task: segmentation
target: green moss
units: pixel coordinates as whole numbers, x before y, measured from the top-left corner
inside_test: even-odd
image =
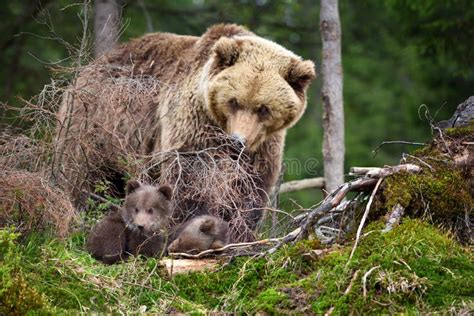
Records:
[[[459,171],[446,167],[435,172],[424,169],[422,173],[418,174],[401,173],[388,177],[385,182],[383,194],[386,201],[384,207],[389,210],[398,203],[415,213],[427,210],[429,214],[437,218],[445,219],[457,214],[464,214],[465,210],[470,210],[474,204],[470,193],[468,184],[463,178]]]
[[[19,235],[13,232],[13,229],[2,229],[0,232],[0,278],[1,282],[0,293],[0,315],[23,315],[28,312],[47,313],[52,311],[44,295],[41,294],[25,280],[21,265],[22,261],[22,257],[19,251],[19,247],[16,242]]]
[[[278,306],[284,306],[288,299],[287,295],[276,290],[271,288],[260,293],[257,297],[254,302],[255,310],[258,311],[263,311],[269,313],[275,313],[279,312]]]
[[[204,314],[214,311],[236,313],[250,313],[263,312],[271,314],[310,313],[322,314],[332,309],[334,314],[415,312],[430,313],[452,310],[457,311],[465,304],[473,304],[474,282],[473,255],[436,228],[419,220],[405,219],[403,223],[387,234],[379,232],[384,223],[375,221],[364,230],[371,233],[362,238],[351,262],[347,264],[352,245],[336,247],[324,256],[311,255],[318,242],[304,241],[292,246],[286,246],[276,253],[265,258],[253,258],[241,257],[215,271],[199,272],[177,275],[172,279],[165,277],[157,259],[134,258],[123,264],[107,266],[96,261],[84,251],[84,234],[77,234],[64,241],[59,241],[46,235],[31,235],[21,245],[11,238],[0,238],[2,261],[0,273],[8,267],[8,282],[0,284],[0,294],[15,284],[28,299],[22,312],[50,304],[54,313],[139,313],[145,311],[152,313],[181,312],[192,314]],[[378,267],[366,277],[366,297],[363,296],[363,276],[374,267]],[[8,298],[21,297],[17,292],[10,292]],[[352,281],[351,290],[345,293]],[[358,269],[358,277],[352,278]]]
[[[474,137],[474,121],[471,120],[470,124],[466,126],[461,127],[449,128],[445,130],[445,132],[449,137],[458,138],[463,138],[467,137],[472,138]]]

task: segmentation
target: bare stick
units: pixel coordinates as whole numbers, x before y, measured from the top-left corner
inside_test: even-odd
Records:
[[[377,167],[352,167],[351,166],[349,175],[353,175],[358,176],[365,175],[369,172],[373,172],[375,170],[379,170],[383,168]]]
[[[170,256],[176,256],[190,258],[200,258],[208,254],[216,253],[218,252],[222,252],[228,249],[243,248],[245,248],[256,245],[262,245],[270,243],[280,242],[282,238],[272,238],[270,239],[265,239],[252,242],[235,243],[229,244],[223,247],[215,249],[208,249],[201,252],[197,254],[179,253],[169,253]]]
[[[402,141],[385,141],[381,143],[380,143],[378,147],[376,147],[373,151],[373,156],[375,157],[378,152],[384,145],[391,144],[396,144],[409,145],[420,146],[424,146],[427,144],[423,143],[416,142]]]
[[[408,154],[404,153],[402,156],[404,161],[406,161],[406,157],[408,157],[416,160],[422,164],[427,167],[432,171],[434,171],[433,167],[427,163],[423,160],[415,156]]]
[[[120,208],[120,206],[114,203],[113,203],[105,198],[92,192],[90,192],[86,190],[82,190],[82,192],[86,194],[92,198],[93,199],[103,203],[107,203],[111,206],[115,207]]]
[[[367,296],[367,291],[366,284],[368,276],[376,269],[377,269],[381,266],[376,266],[372,268],[366,273],[365,273],[362,279],[363,281],[363,297],[366,298]]]
[[[380,185],[384,178],[380,178],[377,182],[375,187],[370,197],[368,202],[364,213],[357,231],[356,238],[355,242],[353,247],[349,258],[346,264],[346,266],[349,264],[353,256],[359,242],[361,233],[367,217],[375,195]]]
[[[344,293],[344,295],[350,294],[349,293],[351,290],[354,282],[357,278],[358,274],[359,274],[360,270],[358,270],[354,273],[353,277],[352,277],[348,287],[346,289]]]
[[[324,186],[324,178],[320,177],[316,177],[318,178],[311,178],[286,182],[281,185],[279,193],[286,193],[298,191],[306,189],[315,188],[323,188]]]

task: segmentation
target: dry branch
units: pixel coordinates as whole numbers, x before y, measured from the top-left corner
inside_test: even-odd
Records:
[[[367,206],[369,208],[376,190],[385,177],[401,172],[417,173],[423,170],[419,166],[412,164],[402,164],[395,166],[389,166],[382,168],[356,168],[352,170],[359,174],[363,174],[363,177],[345,183],[335,190],[324,199],[319,206],[302,216],[299,216],[294,220],[300,222],[300,227],[283,237],[277,245],[267,251],[267,253],[273,253],[283,244],[300,240],[307,238],[309,233],[313,230],[314,226],[331,214],[334,210],[341,209],[340,206],[349,191],[358,191],[367,190],[376,187]],[[343,204],[347,206],[351,205],[351,201]]]
[[[383,180],[383,178],[379,178],[373,191],[366,206],[366,208],[359,225],[356,236],[356,240],[355,241],[346,266],[348,265],[352,258],[354,254],[360,239],[361,233],[363,228],[371,206],[375,195],[380,185]]]
[[[417,165],[411,164],[401,164],[396,166],[389,166],[381,168],[373,167],[355,167],[351,168],[351,173],[357,175],[364,175],[371,178],[381,178],[386,177],[390,175],[404,171],[405,172],[413,173],[417,173],[421,171],[421,167]]]
[[[280,188],[279,193],[286,193],[298,191],[306,189],[315,188],[324,188],[324,178],[320,177],[316,177],[318,178],[311,178],[300,180],[291,181],[283,183]]]
[[[227,244],[226,246],[220,248],[214,249],[208,249],[196,254],[182,253],[169,253],[170,256],[175,257],[193,258],[196,259],[201,258],[208,255],[216,253],[220,253],[227,250],[232,249],[240,249],[258,245],[267,245],[265,244],[280,242],[283,238],[271,238],[269,239],[265,239],[252,242],[247,242]]]

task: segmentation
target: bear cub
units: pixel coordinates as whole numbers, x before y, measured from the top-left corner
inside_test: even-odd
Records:
[[[229,243],[229,226],[227,222],[217,217],[207,215],[203,215],[192,218],[180,225],[176,231],[174,240],[170,244],[168,247],[168,252],[171,253],[185,252],[190,253],[198,253],[205,250],[222,248]]]
[[[93,228],[88,237],[86,247],[93,257],[107,264],[112,264],[125,259],[130,255],[160,256],[164,252],[169,222],[173,209],[171,200],[172,194],[172,189],[166,185],[157,187],[155,186],[142,184],[136,180],[132,180],[127,183],[125,201],[123,207],[117,210],[112,214],[106,217]]]

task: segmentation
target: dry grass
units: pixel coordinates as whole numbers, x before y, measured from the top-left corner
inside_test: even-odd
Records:
[[[32,231],[37,231],[48,228],[52,228],[59,237],[65,237],[70,230],[72,223],[76,216],[74,208],[65,194],[60,190],[51,186],[44,175],[40,173],[32,173],[27,171],[11,170],[2,169],[0,172],[0,222],[2,227],[13,225],[22,233],[27,234]]]

